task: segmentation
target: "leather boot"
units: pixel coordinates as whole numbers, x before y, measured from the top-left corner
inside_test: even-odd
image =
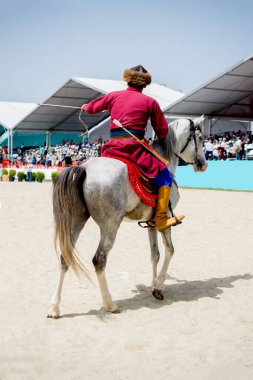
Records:
[[[155,219],[156,227],[158,231],[162,231],[172,226],[179,224],[181,220],[186,216],[182,215],[175,217],[168,217],[167,214],[168,207],[171,189],[170,187],[166,186],[161,186],[158,190],[157,198],[157,202],[155,215]]]

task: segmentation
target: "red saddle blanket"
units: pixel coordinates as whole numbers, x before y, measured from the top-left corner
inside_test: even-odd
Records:
[[[129,178],[131,184],[137,195],[141,198],[142,202],[154,208],[155,208],[156,202],[156,197],[157,197],[155,188],[152,184],[149,178],[148,178],[143,174],[139,168],[132,163],[126,159],[121,157],[112,156],[110,157],[119,160],[123,162],[127,165]]]

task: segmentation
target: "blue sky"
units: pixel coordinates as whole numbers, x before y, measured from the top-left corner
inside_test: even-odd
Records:
[[[32,0],[1,0],[0,17],[0,101],[41,102],[72,76],[78,76],[108,79],[121,79],[124,68],[142,64],[152,73],[153,81],[187,93],[241,60],[253,54],[253,0],[247,0],[205,0],[147,0],[109,1],[85,0]]]

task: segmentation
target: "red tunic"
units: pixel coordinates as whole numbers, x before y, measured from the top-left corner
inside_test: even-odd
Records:
[[[156,100],[143,94],[137,89],[129,87],[126,90],[113,92],[91,102],[83,107],[84,111],[91,114],[98,113],[104,110],[109,110],[111,115],[110,130],[112,136],[118,133],[118,127],[113,123],[113,119],[119,120],[124,127],[140,138],[143,138],[149,118],[158,138],[166,138],[168,131],[168,126],[166,120],[160,107]],[[121,139],[117,140],[113,139],[104,144],[102,151],[102,156],[108,157],[113,156],[117,156],[124,157],[138,166],[148,178],[155,178],[160,171],[167,167],[144,148],[134,139]]]

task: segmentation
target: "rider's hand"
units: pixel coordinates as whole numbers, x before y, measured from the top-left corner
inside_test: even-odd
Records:
[[[81,111],[85,112],[84,107],[85,109],[86,104],[83,104],[81,107]]]

